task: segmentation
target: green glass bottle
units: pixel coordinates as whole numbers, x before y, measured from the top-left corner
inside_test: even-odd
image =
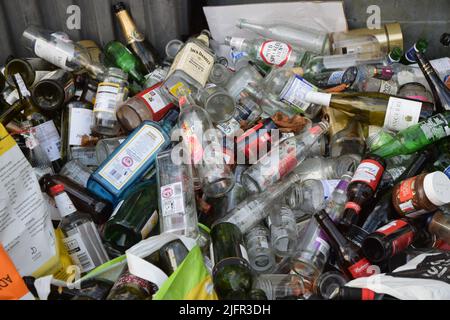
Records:
[[[401,59],[403,55],[403,51],[402,49],[398,47],[394,47],[387,56],[384,62],[382,63],[385,65],[391,65],[391,64],[400,62]]]
[[[418,52],[425,53],[428,47],[428,41],[424,39],[419,39],[410,49],[406,51],[402,58],[400,59],[400,63],[407,65],[413,64],[417,62],[417,58],[415,53]]]
[[[243,238],[242,234],[237,226],[233,224],[224,222],[226,223],[220,223],[214,226],[211,232],[211,236],[213,247],[213,251],[212,256],[215,263],[213,270],[213,277],[214,287],[219,299],[224,300],[246,299],[252,287],[252,271],[247,259],[246,249],[243,245]]]
[[[410,154],[420,150],[446,137],[450,136],[450,112],[446,112],[444,113],[438,114],[416,125],[410,127],[398,133],[393,140],[382,146],[373,152],[373,154],[386,158],[391,158],[395,156]]]
[[[135,80],[142,85],[145,81],[145,78],[141,70],[141,64],[139,60],[134,56],[130,50],[121,43],[117,41],[111,41],[106,45],[104,49],[107,59],[126,72]]]
[[[123,201],[119,203],[111,217],[106,223],[103,233],[103,238],[106,243],[114,249],[122,253],[142,240],[147,238],[151,231],[154,230],[158,222],[158,203],[157,184],[155,180],[151,180],[139,184],[123,197]]]

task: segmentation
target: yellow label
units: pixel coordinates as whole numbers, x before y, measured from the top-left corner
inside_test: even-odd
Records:
[[[64,236],[62,230],[58,228],[55,231],[56,240],[58,257],[59,257],[59,270],[56,271],[53,275],[55,278],[61,280],[66,281],[71,274],[69,272],[69,267],[74,265],[74,264],[64,245],[63,240]]]
[[[187,90],[186,94],[191,94],[191,90],[187,87],[181,82],[178,82],[177,84],[170,88],[169,92],[173,95],[173,96],[178,97],[178,90],[182,88]]]
[[[14,139],[10,136],[8,132],[2,124],[0,122],[0,156],[2,156],[5,152],[9,151],[12,147],[16,145],[16,143]]]

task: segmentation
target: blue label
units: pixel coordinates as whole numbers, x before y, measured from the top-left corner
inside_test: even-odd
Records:
[[[444,174],[446,174],[450,179],[450,166],[449,166],[444,170]]]
[[[415,46],[413,46],[407,51],[405,55],[406,59],[410,62],[417,62],[417,58],[415,54],[418,51]]]

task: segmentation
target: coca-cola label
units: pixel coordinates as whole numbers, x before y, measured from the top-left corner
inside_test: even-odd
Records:
[[[368,159],[362,161],[358,167],[352,180],[352,182],[362,182],[370,186],[373,191],[375,191],[380,181],[383,174],[384,170],[383,166],[378,162],[374,160]]]
[[[408,224],[406,221],[402,220],[395,220],[377,230],[376,232],[379,233],[384,234],[382,235],[388,236],[394,233],[395,232]]]
[[[363,258],[353,265],[348,268],[349,271],[354,279],[358,278],[365,277],[372,275],[372,273],[368,270],[371,265],[371,264],[367,259]]]
[[[415,211],[416,209],[413,202],[416,177],[413,178],[409,179],[408,179],[402,182],[400,185],[396,195],[399,202],[399,207],[402,212],[403,213],[407,214],[407,213]]]
[[[409,246],[412,242],[414,238],[414,231],[410,231],[396,238],[392,242],[392,251],[393,249],[392,256],[399,252],[401,252]],[[401,220],[395,220],[379,229],[375,232],[387,236],[391,235],[408,225],[407,221]]]
[[[277,66],[281,67],[285,65],[288,61],[292,53],[292,47],[288,44],[278,41],[268,40],[263,43],[260,48],[258,58],[268,64]]]

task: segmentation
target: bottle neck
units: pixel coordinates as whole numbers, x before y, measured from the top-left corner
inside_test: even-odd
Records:
[[[322,229],[327,235],[329,239],[331,245],[338,251],[342,248],[348,247],[349,242],[338,229],[336,225],[324,210],[323,210],[315,215],[315,218]]]
[[[240,19],[238,24],[238,28],[243,29],[249,30],[255,32],[255,33],[259,33],[265,31],[267,28],[261,25],[256,24],[252,23],[245,19]]]
[[[135,23],[126,9],[121,11],[117,12],[116,15],[120,23],[122,31],[126,39],[128,44],[131,44],[135,42],[140,42],[144,41],[144,38],[142,34],[138,31]]]

